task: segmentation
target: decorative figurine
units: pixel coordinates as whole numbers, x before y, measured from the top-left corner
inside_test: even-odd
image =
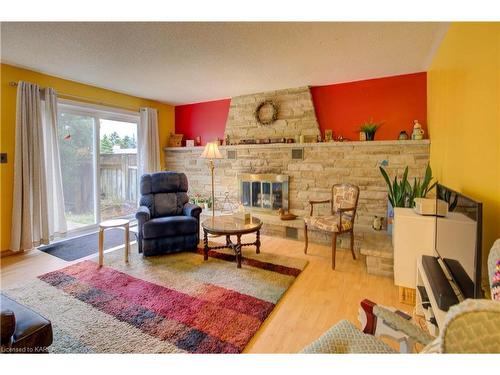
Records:
[[[382,229],[383,225],[383,217],[374,216],[373,223],[372,222],[372,227],[373,229],[378,231]]]
[[[412,136],[412,140],[422,140],[424,135],[424,129],[423,131],[421,124],[417,121],[419,120],[414,120],[413,131]]]
[[[281,207],[278,211],[278,215],[279,215],[281,220],[295,220],[297,217],[297,215],[295,215],[289,212],[285,212]]]
[[[327,129],[326,131],[325,129],[325,142],[329,142],[333,141],[333,131],[331,129]]]

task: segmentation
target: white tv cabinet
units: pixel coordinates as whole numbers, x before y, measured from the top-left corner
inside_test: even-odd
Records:
[[[416,289],[416,281],[417,279],[415,266],[422,255],[434,255],[435,243],[435,217],[431,216],[424,216],[416,214],[412,208],[394,208],[394,215],[393,237],[394,259],[394,281],[395,285],[406,288]]]

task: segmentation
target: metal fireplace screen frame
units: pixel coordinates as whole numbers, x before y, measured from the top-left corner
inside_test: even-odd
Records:
[[[238,176],[239,194],[239,200],[244,207],[254,210],[271,211],[277,210],[281,208],[287,211],[289,206],[289,176],[285,175],[271,174],[241,174]]]

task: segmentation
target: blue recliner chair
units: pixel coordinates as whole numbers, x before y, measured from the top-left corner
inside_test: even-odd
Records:
[[[145,174],[141,177],[140,186],[140,206],[136,214],[138,222],[138,242],[139,252],[145,256],[149,256],[196,249],[199,241],[199,219],[202,208],[190,203],[187,193],[188,189],[188,181],[185,173],[169,172],[159,172],[151,174]]]

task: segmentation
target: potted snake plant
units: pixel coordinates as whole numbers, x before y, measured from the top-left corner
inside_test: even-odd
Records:
[[[437,182],[431,184],[432,178],[433,180],[431,166],[428,163],[423,180],[414,178],[413,187],[408,180],[408,165],[405,169],[402,177],[399,181],[396,175],[392,183],[386,171],[383,167],[379,167],[381,173],[388,187],[387,225],[387,229],[390,234],[392,234],[392,230],[394,215],[394,207],[408,207],[413,208],[415,204],[415,198],[425,198],[428,193],[434,188]]]
[[[392,183],[387,173],[383,167],[379,167],[381,173],[388,187],[388,194],[387,217],[387,230],[389,234],[392,234],[393,223],[394,217],[394,207],[406,207],[406,201],[408,185],[408,167],[405,168],[402,178],[399,182],[396,175]]]
[[[425,198],[428,193],[436,186],[437,182],[431,183],[432,179],[433,179],[432,175],[432,171],[429,163],[426,168],[424,179],[422,180],[414,178],[413,186],[410,186],[410,184],[407,180],[408,205],[411,208],[415,206],[415,198]]]

